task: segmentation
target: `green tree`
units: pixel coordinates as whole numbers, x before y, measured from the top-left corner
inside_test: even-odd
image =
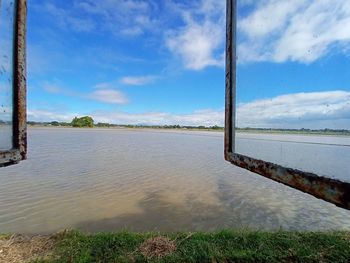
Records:
[[[60,125],[58,121],[52,121],[50,124],[53,126],[59,126]]]
[[[80,127],[78,128],[85,127],[90,127],[90,128],[94,126],[94,121],[92,117],[88,116],[85,116],[80,118],[76,117],[74,118],[71,123],[73,127]]]

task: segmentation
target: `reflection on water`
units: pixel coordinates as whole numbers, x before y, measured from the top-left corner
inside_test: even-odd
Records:
[[[342,136],[302,135],[272,134],[236,133],[236,151],[244,155],[278,164],[287,167],[297,169],[308,172],[316,173],[318,175],[337,179],[343,181],[350,182],[350,176],[348,172],[350,169],[350,137]]]
[[[301,230],[350,229],[350,212],[339,208],[262,177],[230,165],[223,160],[223,137],[222,133],[206,132],[174,132],[130,130],[114,130],[54,129],[29,129],[29,159],[18,165],[6,168],[0,170],[0,232],[12,232],[37,233],[54,231],[65,228],[76,228],[88,231],[115,230],[126,228],[136,230],[208,230],[247,227],[261,229],[276,229],[280,228]]]

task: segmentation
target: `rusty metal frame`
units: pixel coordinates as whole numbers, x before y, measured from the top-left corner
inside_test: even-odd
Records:
[[[343,182],[338,180],[322,177],[312,173],[305,172],[287,167],[242,155],[235,152],[235,138],[236,92],[236,24],[237,0],[227,0],[227,17],[226,40],[226,92],[225,115],[225,159],[235,165],[268,178],[306,193],[318,198],[334,204],[337,206],[350,210],[350,183]]]
[[[13,148],[8,151],[0,151],[0,167],[15,164],[22,160],[25,160],[27,156],[27,135],[26,112],[26,27],[27,5],[27,0],[16,0],[15,7],[14,39],[13,64],[13,123],[12,121],[13,129]]]

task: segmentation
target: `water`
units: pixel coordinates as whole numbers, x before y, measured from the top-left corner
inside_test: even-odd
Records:
[[[167,131],[100,129],[35,128],[29,130],[29,159],[18,165],[0,169],[0,232],[43,233],[56,231],[66,228],[75,228],[90,232],[126,229],[142,231],[157,230],[161,231],[200,230],[210,230],[247,227],[257,229],[318,230],[334,229],[350,230],[350,212],[290,188],[236,167],[223,160],[223,134],[214,132],[183,132]]]
[[[236,151],[241,154],[278,164],[283,166],[317,174],[318,175],[343,181],[350,182],[350,176],[349,172],[350,168],[350,137],[344,136],[301,135],[274,134],[236,133]]]

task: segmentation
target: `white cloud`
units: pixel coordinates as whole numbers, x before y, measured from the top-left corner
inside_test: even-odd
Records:
[[[239,104],[237,110],[237,127],[254,127],[277,128],[321,128],[350,129],[350,92],[346,91],[326,91],[324,92],[316,92],[288,94],[266,99],[256,100],[251,102]]]
[[[217,110],[207,109],[205,110],[198,110],[190,113],[184,114],[174,114],[166,112],[156,112],[134,113],[121,112],[101,111],[97,111],[90,113],[97,122],[105,122],[119,124],[134,124],[157,125],[177,125],[198,126],[202,125],[207,126],[211,126],[215,125],[222,126],[224,118],[224,110]]]
[[[245,103],[240,103],[237,108],[237,127],[243,127],[270,128],[294,128],[298,129],[302,128],[321,129],[327,128],[338,129],[350,129],[350,91],[333,91],[301,93],[288,94],[266,99],[257,100]],[[62,121],[69,121],[75,116],[88,115],[93,117],[96,122],[105,122],[117,124],[137,124],[160,125],[170,125],[211,126],[215,125],[224,126],[224,109],[204,109],[182,114],[177,114],[166,112],[154,112],[132,113],[117,111],[110,111],[98,110],[90,112],[72,113],[63,113],[59,110],[54,112],[38,110],[28,110],[28,120],[47,121],[57,120]],[[112,98],[114,97],[107,92],[102,92],[101,99]],[[120,103],[118,95],[115,99]]]
[[[64,92],[61,87],[51,84],[46,83],[46,84],[43,85],[43,88],[46,92],[55,94],[62,93]]]
[[[80,91],[75,91],[74,89],[62,87],[61,85],[57,85],[56,83],[51,83],[47,82],[42,85],[42,87],[46,92],[56,94],[60,94],[65,96],[74,97],[82,99],[87,99],[109,104],[124,104],[128,102],[126,95],[122,92],[114,88],[113,83],[101,83],[97,84],[92,88],[96,89],[94,91],[85,93]]]
[[[159,78],[158,76],[149,75],[145,76],[128,76],[122,77],[119,82],[125,85],[132,85],[136,86],[140,85],[144,85],[152,83]]]
[[[94,86],[95,89],[109,89],[113,88],[112,89],[114,88],[114,84],[113,84],[109,82],[101,82],[103,83],[99,83]]]
[[[147,31],[154,30],[160,24],[157,18],[152,17],[152,11],[158,7],[154,4],[152,0],[101,0],[97,1],[91,0],[75,0],[70,4],[64,8],[57,5],[56,1],[47,1],[44,5],[39,5],[35,3],[30,3],[30,8],[34,8],[40,11],[44,14],[48,14],[62,30],[71,30],[79,32],[104,32],[108,31],[120,37],[121,35],[128,36],[136,36],[141,35]]]
[[[179,56],[182,60],[185,68],[193,70],[201,70],[209,66],[224,66],[224,57],[223,52],[225,40],[225,1],[203,0],[195,2],[195,6],[182,8],[180,12],[181,12],[185,25],[181,28],[169,32],[166,40],[166,44],[170,51]]]
[[[202,125],[209,126],[217,125],[222,126],[224,118],[224,110],[214,110],[208,109],[206,110],[200,110],[185,114],[175,114],[163,112],[128,113],[126,112],[104,111],[85,112],[80,114],[74,113],[64,113],[57,111],[31,110],[28,111],[28,120],[33,121],[55,121],[53,120],[70,122],[75,116],[87,115],[92,116],[95,122],[105,122],[117,124],[137,124],[160,125],[172,125],[177,124],[181,125],[198,126]]]
[[[56,23],[62,28],[71,30],[72,28],[74,31],[81,32],[90,32],[94,30],[95,30],[96,26],[95,22],[91,19],[86,17],[82,18],[80,18],[75,15],[71,14],[72,9],[66,9],[60,8],[55,5],[51,3],[48,2],[40,6],[40,10],[41,9],[43,13],[48,14],[55,19]]]
[[[129,0],[101,0],[97,1],[91,0],[82,0],[80,1],[74,1],[74,7],[78,10],[83,11],[89,15],[97,16],[98,25],[100,30],[104,31],[107,30],[119,36],[121,35],[128,36],[137,36],[155,28],[157,28],[158,20],[152,17],[152,10],[155,8],[151,1]]]
[[[268,61],[277,62],[294,61],[304,63],[311,63],[331,53],[331,51],[340,52],[348,52],[345,47],[350,43],[350,1],[346,0],[294,0],[290,1],[280,0],[265,0],[255,4],[255,8],[252,12],[245,16],[239,13],[238,32],[238,58],[241,63],[259,61]]]
[[[36,121],[40,122],[45,121],[51,121],[70,122],[75,116],[79,116],[79,114],[69,113],[61,113],[57,111],[52,111],[36,109],[29,109],[27,112],[27,117],[28,121]]]
[[[105,103],[116,104],[124,104],[128,102],[128,101],[125,95],[121,92],[117,90],[111,89],[99,89],[89,94],[87,97],[94,100]]]

